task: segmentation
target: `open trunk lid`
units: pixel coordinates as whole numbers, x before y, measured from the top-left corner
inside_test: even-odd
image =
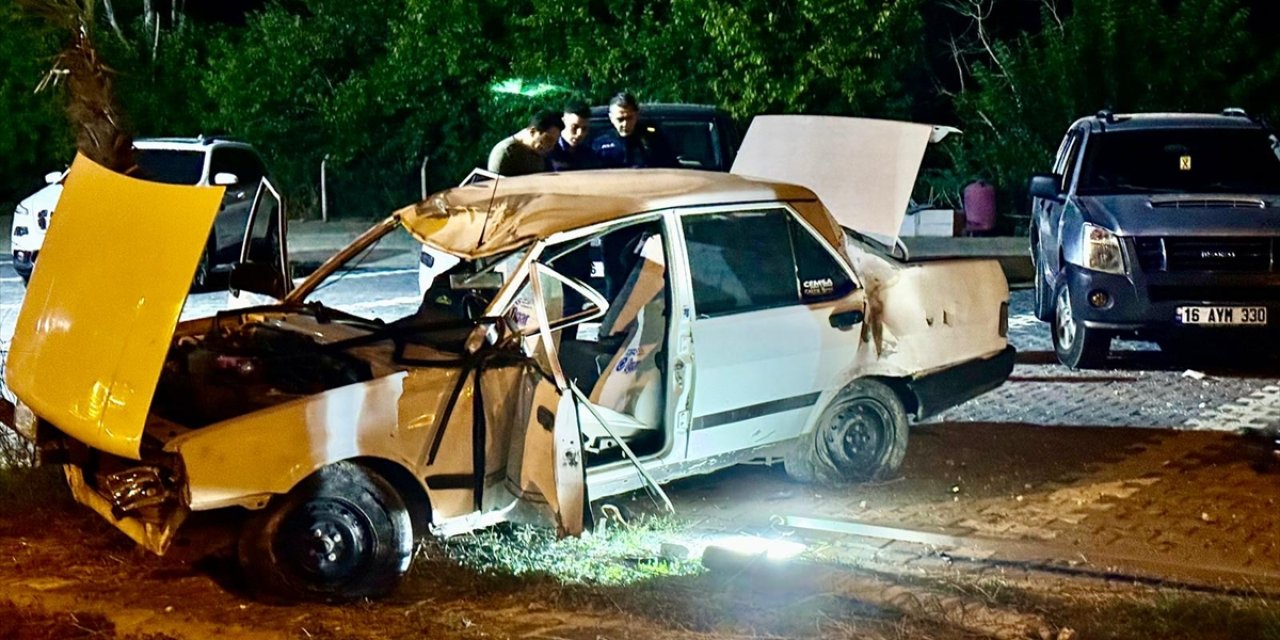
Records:
[[[953,128],[898,121],[830,116],[794,115],[768,115],[754,117],[732,168],[731,173],[804,186],[813,191],[840,224],[866,234],[876,234],[893,247],[903,222],[925,150],[930,142],[937,142],[950,133],[959,131]]]

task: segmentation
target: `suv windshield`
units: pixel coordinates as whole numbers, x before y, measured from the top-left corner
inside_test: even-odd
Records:
[[[1092,135],[1088,142],[1077,192],[1081,194],[1106,194],[1144,192],[1169,193],[1280,193],[1280,161],[1273,136],[1269,132],[1255,129],[1173,129],[1111,132]]]
[[[170,184],[194,185],[199,183],[203,173],[205,153],[197,151],[186,151],[163,149],[137,149],[135,155],[135,161],[142,171],[141,177],[152,181]]]

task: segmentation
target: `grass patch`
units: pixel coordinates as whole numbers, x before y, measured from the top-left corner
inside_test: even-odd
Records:
[[[547,528],[523,525],[501,525],[465,536],[460,536],[443,541],[440,546],[445,556],[478,573],[510,576],[545,575],[565,583],[609,585],[625,585],[660,577],[695,575],[703,571],[699,558],[681,559],[662,558],[660,552],[662,543],[678,535],[684,529],[682,524],[671,518],[649,518],[628,527],[612,527],[578,537],[559,539]]]
[[[50,508],[65,508],[73,503],[60,466],[43,466],[41,467],[0,467],[0,517],[9,517]]]
[[[845,596],[817,591],[789,592],[760,588],[751,575],[706,571],[696,552],[699,542],[678,519],[649,517],[628,528],[613,528],[579,538],[556,539],[554,533],[543,528],[505,524],[472,534],[450,538],[427,550],[399,597],[412,600],[429,595],[435,604],[432,615],[459,610],[516,611],[535,606],[568,611],[609,623],[601,632],[605,637],[634,638],[684,637],[691,632],[723,637],[883,638],[893,640],[912,638],[969,638],[968,633],[924,620],[917,620]],[[663,542],[687,543],[695,547],[694,556],[680,560],[660,557]]]
[[[1099,606],[1075,612],[1073,616],[1078,620],[1074,626],[1083,637],[1108,639],[1159,638],[1171,640],[1252,638],[1258,640],[1280,640],[1280,602],[1266,599],[1209,595],[1178,591],[1160,591],[1150,596],[1115,598]]]

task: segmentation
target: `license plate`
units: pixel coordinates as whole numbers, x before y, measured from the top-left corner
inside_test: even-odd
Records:
[[[1176,307],[1175,316],[1177,321],[1183,324],[1216,326],[1267,325],[1267,307],[1193,306]]]

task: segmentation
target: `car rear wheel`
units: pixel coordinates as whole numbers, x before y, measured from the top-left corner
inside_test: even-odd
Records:
[[[1076,318],[1071,303],[1070,290],[1065,278],[1059,275],[1055,296],[1052,338],[1056,356],[1061,363],[1072,369],[1098,368],[1102,365],[1109,351],[1111,336],[1105,332],[1089,328]]]
[[[384,595],[394,589],[408,568],[411,559],[413,538],[411,520],[402,499],[386,480],[365,468],[346,461],[321,469],[284,496],[279,497],[247,522],[239,542],[239,561],[250,590],[265,599],[339,601]]]
[[[880,480],[893,475],[901,465],[907,448],[908,430],[906,411],[896,393],[886,385],[875,380],[863,379],[854,382],[838,393],[822,412],[811,435],[801,439],[793,453],[784,460],[786,471],[796,480],[808,482],[852,483]]]

